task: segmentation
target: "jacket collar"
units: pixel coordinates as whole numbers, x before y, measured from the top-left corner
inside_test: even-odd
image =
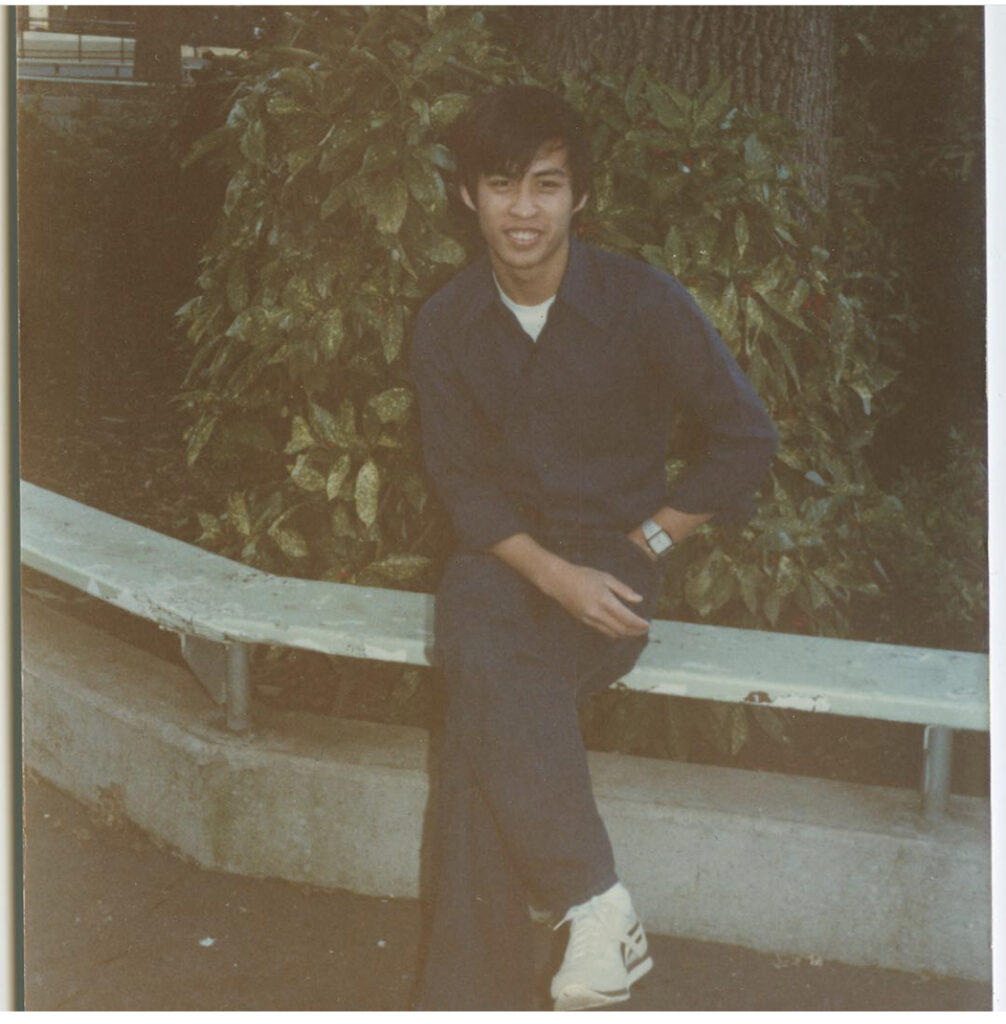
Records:
[[[571,241],[569,261],[557,294],[557,299],[600,327],[604,327],[608,324],[610,304],[607,300],[604,277],[597,271],[595,250],[573,237]],[[463,292],[467,304],[460,312],[463,322],[473,321],[501,302],[494,280],[489,255],[485,253],[463,273]]]

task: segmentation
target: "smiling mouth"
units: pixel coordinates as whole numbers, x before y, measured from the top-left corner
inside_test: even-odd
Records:
[[[513,229],[505,232],[506,236],[513,242],[519,245],[530,245],[538,240],[543,232],[527,229]]]

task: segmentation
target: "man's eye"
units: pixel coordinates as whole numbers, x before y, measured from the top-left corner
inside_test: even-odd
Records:
[[[539,187],[546,191],[553,191],[561,187],[561,181],[545,179],[539,182]]]
[[[510,179],[502,178],[492,178],[489,181],[490,188],[499,189],[507,188],[510,184]]]

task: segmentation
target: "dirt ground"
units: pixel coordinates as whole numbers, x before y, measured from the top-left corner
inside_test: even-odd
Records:
[[[206,870],[162,847],[127,822],[86,807],[33,776],[25,786],[25,989],[27,1010],[206,1010],[409,1010],[417,963],[421,915],[417,900],[369,898],[340,890],[324,890],[274,879],[257,879]],[[634,987],[629,1010],[765,1010],[983,1010],[991,1008],[991,986],[968,981],[759,954],[738,947],[652,936],[655,971]]]

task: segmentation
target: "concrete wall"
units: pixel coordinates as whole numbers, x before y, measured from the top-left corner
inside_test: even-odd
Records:
[[[222,730],[222,717],[187,672],[32,603],[24,613],[24,727],[26,763],[44,777],[79,798],[121,813],[207,867],[399,897],[418,895],[424,809],[428,795],[426,733],[418,730],[289,713],[258,714],[255,734],[238,738]],[[911,792],[763,773],[685,765],[609,754],[593,754],[592,767],[599,804],[612,836],[620,869],[650,930],[767,951],[986,980],[991,972],[989,813],[987,801],[953,797],[948,818],[937,826],[924,825]]]

